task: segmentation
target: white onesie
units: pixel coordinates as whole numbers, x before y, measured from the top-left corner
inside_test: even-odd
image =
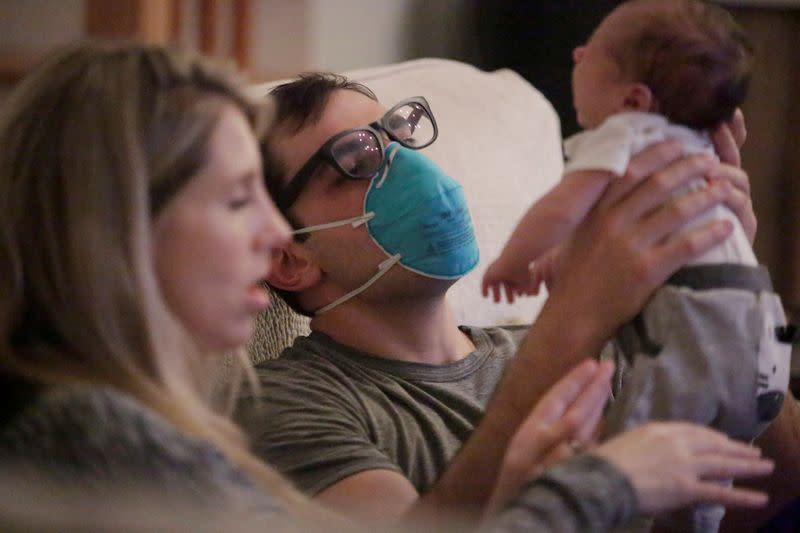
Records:
[[[576,134],[565,141],[564,148],[568,161],[564,173],[581,170],[606,170],[619,177],[624,174],[632,157],[652,144],[669,139],[678,140],[683,147],[684,154],[705,154],[717,158],[713,145],[708,134],[699,132],[684,126],[671,123],[663,116],[651,113],[635,112],[626,112],[613,115],[596,128]],[[732,263],[754,266],[758,263],[750,244],[738,219],[727,207],[721,205],[713,208],[692,222],[690,226],[703,224],[713,220],[730,220],[734,229],[731,237],[687,264]],[[675,193],[679,195],[705,185],[703,178],[699,178]]]
[[[716,428],[739,440],[749,441],[759,434],[779,411],[788,385],[791,347],[786,337],[786,319],[779,297],[774,291],[766,269],[760,266],[737,218],[725,206],[717,206],[690,224],[697,225],[716,219],[731,220],[734,233],[723,242],[682,268],[658,289],[639,315],[616,333],[615,344],[628,364],[621,391],[616,391],[606,419],[607,432],[612,435],[650,420],[685,420]],[[703,153],[716,157],[709,135],[670,123],[663,116],[647,113],[622,113],[610,117],[598,128],[575,135],[564,143],[568,159],[564,174],[580,170],[605,170],[622,177],[632,156],[654,143],[670,139],[680,140],[685,154]],[[675,514],[660,524],[679,532],[716,532],[724,511],[723,507],[699,507]],[[674,194],[679,195],[707,184],[701,176]]]

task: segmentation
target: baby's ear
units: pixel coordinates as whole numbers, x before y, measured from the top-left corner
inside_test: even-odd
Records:
[[[657,111],[657,106],[651,90],[647,85],[640,83],[632,83],[627,88],[623,100],[623,107],[625,111],[629,111],[652,112]]]
[[[308,251],[302,244],[293,241],[284,247],[273,251],[271,258],[271,271],[267,278],[268,283],[274,287],[293,292],[301,291],[317,283],[321,276],[321,271],[311,257]]]

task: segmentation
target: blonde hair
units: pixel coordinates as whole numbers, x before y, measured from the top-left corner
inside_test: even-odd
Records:
[[[262,127],[263,113],[244,96],[235,78],[197,57],[146,45],[97,43],[81,45],[54,56],[20,84],[5,103],[0,121],[0,372],[47,384],[85,383],[111,386],[132,396],[160,414],[187,435],[209,440],[292,512],[306,507],[305,500],[284,479],[248,452],[243,434],[228,418],[212,409],[209,388],[202,378],[203,358],[163,301],[154,272],[150,238],[153,218],[203,165],[209,137],[225,106],[233,105],[245,115],[256,131]]]

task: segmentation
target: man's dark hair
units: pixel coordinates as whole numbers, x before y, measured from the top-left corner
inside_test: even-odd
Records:
[[[745,99],[751,77],[753,49],[745,33],[726,10],[709,2],[697,0],[633,0],[628,7],[651,7],[643,23],[631,25],[630,29],[621,31],[614,40],[611,52],[621,67],[624,76],[647,85],[652,92],[655,100],[654,111],[663,115],[673,122],[697,129],[711,129],[728,120]]]
[[[319,72],[301,74],[296,80],[279,85],[272,89],[269,94],[274,99],[275,107],[274,121],[269,133],[260,141],[266,187],[272,198],[276,199],[283,186],[286,171],[285,164],[276,157],[270,146],[273,133],[277,131],[297,133],[307,127],[312,126],[320,120],[332,93],[338,90],[352,90],[377,101],[376,95],[366,86],[338,74]],[[300,306],[295,293],[277,288],[271,287],[293,310],[309,317],[311,313]],[[294,229],[300,228],[298,222],[289,214],[287,209],[278,208]],[[301,241],[308,237],[304,234],[295,238]]]

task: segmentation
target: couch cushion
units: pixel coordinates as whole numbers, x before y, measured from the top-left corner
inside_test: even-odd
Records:
[[[543,297],[520,299],[512,305],[491,303],[480,295],[480,280],[488,264],[496,257],[519,217],[531,203],[557,182],[563,168],[558,118],[549,102],[523,78],[508,69],[487,73],[461,62],[439,59],[422,59],[391,65],[353,71],[344,74],[367,85],[387,107],[406,97],[420,95],[428,98],[439,126],[439,140],[423,151],[448,173],[463,184],[475,225],[481,256],[478,268],[454,285],[448,295],[460,323],[478,325],[530,323],[543,302]],[[252,87],[253,94],[263,95],[279,81]],[[261,321],[259,335],[268,334],[262,329],[270,325]],[[283,318],[279,318],[276,327],[286,329]],[[287,310],[282,307],[272,312],[282,315]]]

